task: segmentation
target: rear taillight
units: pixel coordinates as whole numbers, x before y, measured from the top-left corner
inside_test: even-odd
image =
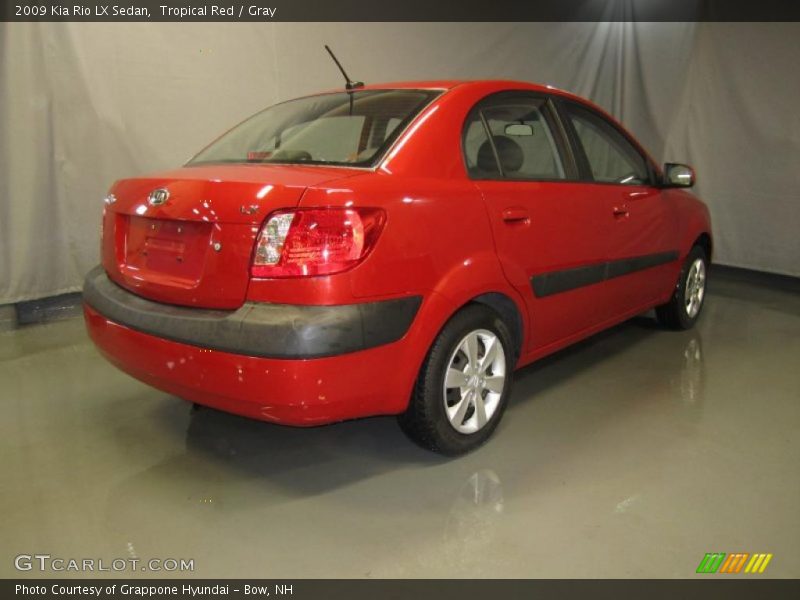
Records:
[[[326,275],[340,272],[355,266],[367,256],[373,247],[383,227],[386,218],[384,210],[371,208],[321,208],[279,211],[269,216],[259,234],[250,275],[257,278],[294,277]]]

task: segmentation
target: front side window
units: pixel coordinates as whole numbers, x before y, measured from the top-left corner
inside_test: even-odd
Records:
[[[649,174],[646,161],[634,146],[616,128],[594,112],[572,104],[568,104],[566,110],[584,153],[594,181],[627,185],[642,185],[649,182]]]
[[[508,179],[539,180],[563,179],[565,174],[551,130],[543,112],[544,99],[521,96],[491,99],[472,113],[465,124],[463,144],[466,165],[470,175],[476,178],[495,178],[501,176]]]
[[[359,91],[326,94],[297,99],[273,106],[257,114],[231,130],[194,157],[188,165],[215,163],[296,163],[369,166],[379,159],[406,125],[440,93],[427,90],[363,90]]]

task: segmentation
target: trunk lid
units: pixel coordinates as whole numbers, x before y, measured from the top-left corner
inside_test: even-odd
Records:
[[[117,181],[111,191],[117,201],[106,206],[103,223],[103,265],[110,278],[123,287],[145,298],[170,304],[234,310],[242,305],[246,297],[252,252],[259,229],[266,216],[275,209],[295,207],[307,187],[351,176],[357,172],[334,168],[291,165],[210,165],[199,167],[189,167],[148,176]],[[166,190],[166,194],[152,194],[157,190]]]

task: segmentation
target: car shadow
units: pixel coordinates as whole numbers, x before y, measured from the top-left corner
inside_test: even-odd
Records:
[[[185,431],[186,448],[188,453],[213,456],[232,467],[260,477],[280,478],[286,473],[286,483],[304,493],[315,493],[395,468],[411,466],[418,468],[433,467],[453,461],[419,448],[409,441],[399,428],[394,417],[375,417],[310,428],[295,428],[253,420],[204,407],[188,408],[189,416]],[[630,349],[663,329],[649,316],[639,316],[546,357],[516,372],[510,411],[515,404],[535,402],[551,388]],[[294,478],[292,473],[310,468],[316,472],[313,478]],[[182,422],[167,419],[176,427],[174,434],[179,435]]]
[[[653,317],[641,315],[571,345],[520,369],[515,373],[514,388],[511,407],[520,402],[534,401],[549,389],[559,385],[568,379],[609,359],[618,354],[628,351],[634,346],[652,337],[655,331],[664,331]]]

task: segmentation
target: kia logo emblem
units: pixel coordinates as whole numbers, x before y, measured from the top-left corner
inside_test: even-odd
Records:
[[[153,206],[158,206],[164,204],[168,200],[169,196],[168,190],[163,188],[153,190],[148,197],[148,203]]]

